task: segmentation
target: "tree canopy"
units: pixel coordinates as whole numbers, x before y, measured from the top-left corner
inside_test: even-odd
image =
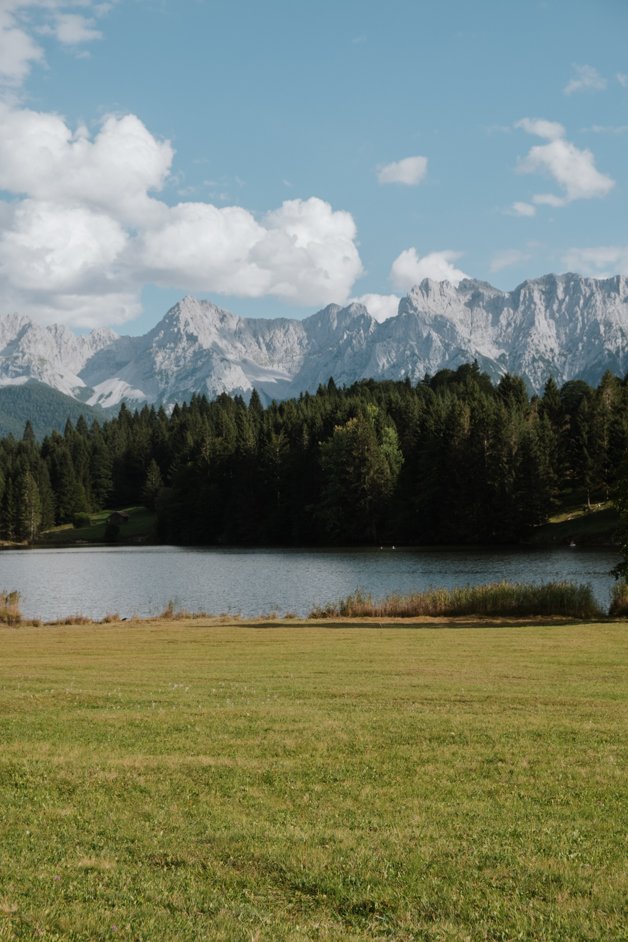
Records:
[[[91,511],[143,503],[157,512],[159,537],[166,542],[207,544],[454,543],[500,543],[519,540],[560,505],[606,500],[616,487],[628,443],[628,383],[607,373],[596,389],[577,379],[559,388],[550,378],[541,396],[530,398],[521,379],[506,374],[496,385],[473,364],[443,371],[419,383],[366,380],[341,389],[331,380],[315,393],[264,407],[255,392],[247,405],[242,397],[222,395],[213,401],[196,395],[170,411],[150,405],[133,412],[123,405],[115,418],[101,424],[80,418],[37,442],[28,423],[21,437],[0,439],[0,537],[33,541],[41,530]]]

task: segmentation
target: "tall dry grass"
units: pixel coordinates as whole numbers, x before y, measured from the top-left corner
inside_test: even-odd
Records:
[[[598,618],[605,614],[595,600],[590,586],[557,581],[540,585],[502,582],[489,584],[448,588],[437,588],[404,596],[394,594],[377,601],[369,594],[358,590],[339,602],[316,608],[310,614],[310,618],[355,617],[384,617],[451,616],[492,616],[497,617],[520,616],[565,616],[579,618]]]
[[[621,580],[614,584],[612,591],[609,613],[611,617],[628,616],[628,582]]]
[[[16,626],[20,624],[22,620],[22,616],[20,608],[21,597],[19,592],[15,591],[0,591],[0,623],[12,626]]]

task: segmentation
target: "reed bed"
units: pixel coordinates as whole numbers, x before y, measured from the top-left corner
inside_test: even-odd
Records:
[[[19,592],[15,591],[5,591],[0,591],[0,623],[12,627],[21,624],[22,616],[20,606],[21,597]]]
[[[613,587],[609,613],[613,617],[619,617],[628,615],[628,583],[622,580],[615,583]]]
[[[480,585],[449,588],[435,588],[407,595],[392,594],[378,600],[370,594],[358,589],[344,599],[314,608],[308,616],[313,619],[350,618],[355,617],[392,618],[473,616],[506,617],[559,616],[586,619],[597,619],[606,615],[596,601],[590,586],[566,582],[536,584],[500,582]],[[234,622],[242,621],[239,615],[214,615],[203,611],[193,612],[177,607],[171,600],[159,615],[146,619],[131,618],[133,622],[145,620],[176,621],[203,619]],[[20,607],[20,592],[0,590],[0,623],[14,627],[24,623]],[[49,626],[70,625],[105,624],[122,620],[118,613],[109,613],[99,620],[76,614],[46,622]],[[615,585],[609,615],[616,617],[628,615],[628,584],[622,581]],[[274,621],[280,617],[275,611],[260,615],[261,620]],[[284,619],[296,619],[295,613],[287,612]],[[43,623],[38,619],[28,623],[36,625]]]
[[[565,582],[555,582],[538,585],[533,584],[500,582],[480,585],[449,588],[435,588],[422,592],[405,595],[392,594],[380,600],[374,600],[371,594],[358,590],[340,601],[316,608],[310,614],[310,618],[359,617],[417,617],[490,616],[494,617],[563,616],[587,619],[602,617],[604,613],[594,598],[590,586]]]

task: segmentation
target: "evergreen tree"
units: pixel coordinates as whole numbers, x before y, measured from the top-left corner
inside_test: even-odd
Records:
[[[341,539],[377,541],[383,527],[385,511],[397,481],[403,459],[399,446],[396,430],[391,425],[384,425],[378,432],[376,427],[377,407],[370,407],[358,415],[335,427],[331,438],[321,446],[321,461],[325,475],[320,514],[329,537],[335,540]]]
[[[22,475],[18,485],[18,491],[19,495],[17,513],[17,537],[32,543],[40,533],[42,518],[41,502],[37,483],[30,471],[26,470]]]
[[[163,486],[163,481],[159,467],[155,460],[151,459],[148,468],[145,481],[142,490],[142,499],[144,504],[149,510],[154,510],[160,492]]]

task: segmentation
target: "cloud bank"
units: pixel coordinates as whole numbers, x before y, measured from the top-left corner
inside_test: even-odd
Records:
[[[174,154],[171,145],[154,137],[136,115],[107,116],[93,136],[84,126],[72,130],[61,116],[8,106],[0,104],[0,189],[10,196],[0,203],[0,264],[2,309],[14,308],[46,320],[61,320],[84,326],[121,322],[138,314],[140,289],[146,282],[186,290],[206,291],[254,298],[269,295],[310,305],[346,299],[363,269],[356,244],[356,226],[350,213],[335,210],[322,199],[289,200],[259,218],[240,206],[217,207],[209,203],[182,202],[171,207],[157,196],[168,178]]]

